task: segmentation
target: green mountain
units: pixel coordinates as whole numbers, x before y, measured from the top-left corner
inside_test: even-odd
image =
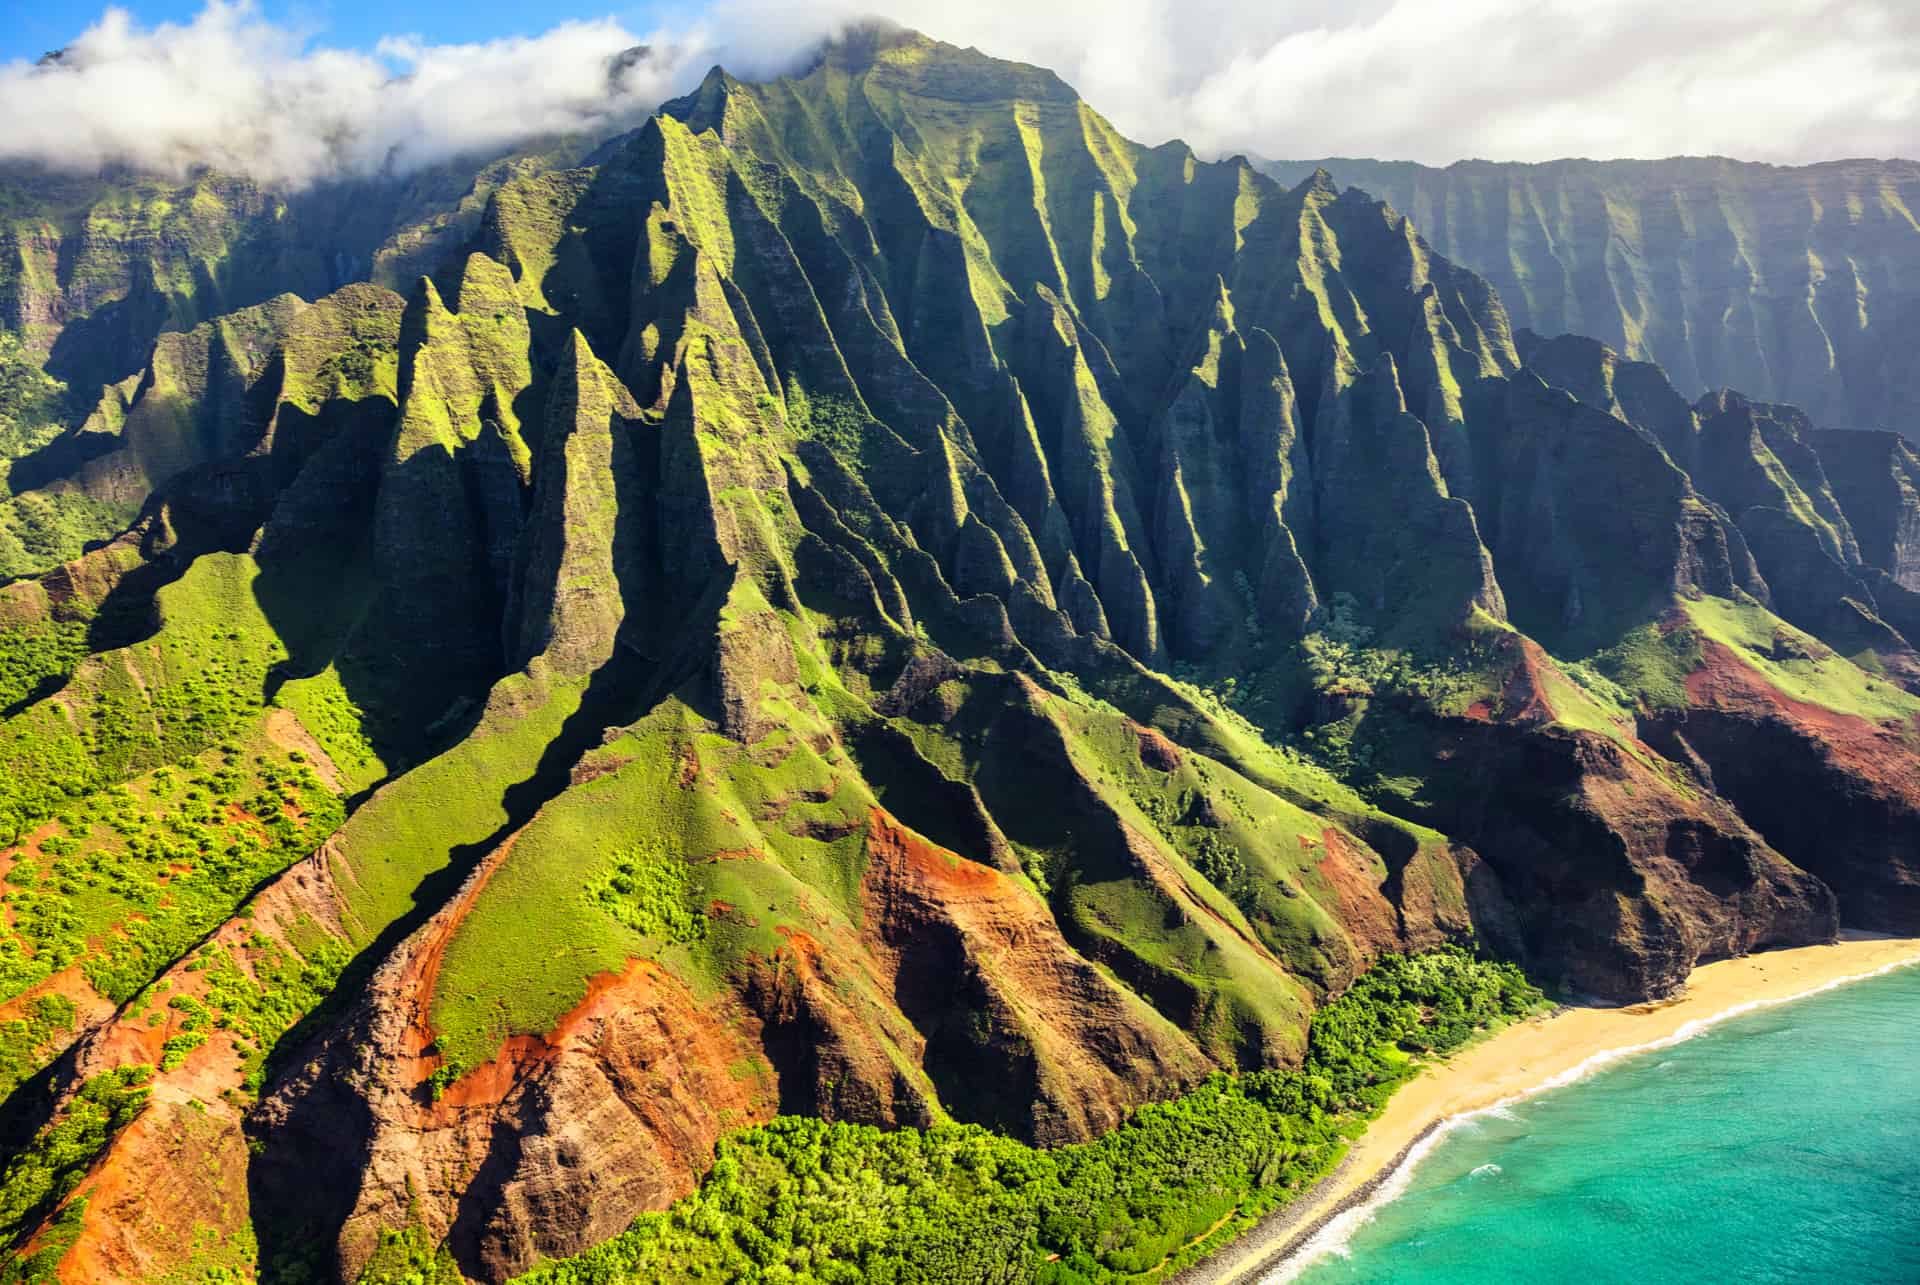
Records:
[[[1198,1156],[1211,1119],[1259,1145],[1187,1212],[1220,1228],[1248,1191],[1272,1204],[1338,1144],[1326,1115],[1374,1100],[1346,1080],[1352,1006],[1392,1005],[1401,1035],[1452,1011],[1456,1039],[1518,993],[1480,985],[1471,1004],[1370,964],[1472,942],[1568,993],[1631,1001],[1672,992],[1700,959],[1920,924],[1920,456],[1894,434],[1820,429],[1794,408],[1723,394],[1690,405],[1658,370],[1589,341],[1520,339],[1489,281],[1443,258],[1394,210],[1316,175],[1288,189],[1246,166],[1128,142],[1050,72],[877,30],[828,48],[803,76],[749,85],[720,72],[582,165],[447,178],[452,203],[392,197],[429,272],[403,283],[387,270],[313,298],[269,271],[157,337],[123,377],[79,325],[17,336],[16,415],[46,425],[61,343],[117,380],[11,462],[15,513],[56,514],[83,548],[21,561],[0,593],[0,1040],[7,1083],[0,1213],[19,1277],[100,1280],[504,1279],[605,1242],[709,1180],[695,1203],[547,1280],[697,1278],[724,1227],[767,1279],[859,1279],[874,1233],[796,1231],[792,1210],[850,1172],[808,1160],[825,1120],[907,1133],[836,1132],[908,1171],[906,1209],[1066,1166],[1081,1198],[1170,1131]],[[1022,1220],[980,1196],[980,1239],[944,1278],[1071,1281],[1161,1277],[1203,1236],[1139,1191]],[[729,1191],[798,1174],[759,1215]]]
[[[461,246],[477,227],[491,193],[511,178],[579,162],[591,145],[570,139],[546,141],[480,164],[448,163],[398,181],[345,182],[291,194],[269,191],[244,178],[206,173],[183,185],[137,175],[80,177],[0,165],[0,477],[15,492],[38,492],[32,501],[0,501],[0,577],[12,578],[47,569],[77,555],[88,541],[116,535],[135,517],[144,489],[109,500],[43,487],[76,465],[70,450],[34,457],[66,421],[86,416],[101,386],[138,378],[162,332],[182,331],[289,293],[311,300],[353,280],[403,288]]]
[[[1535,164],[1464,161],[1445,167],[1347,158],[1262,163],[1261,170],[1289,185],[1322,168],[1406,214],[1439,252],[1485,275],[1501,295],[1515,324],[1546,335],[1571,333],[1596,337],[1629,358],[1657,363],[1688,396],[1723,387],[1798,406],[1824,427],[1898,430],[1920,441],[1920,388],[1907,355],[1920,340],[1920,223],[1920,161],[1860,159],[1787,167],[1710,157],[1608,161],[1564,160]]]

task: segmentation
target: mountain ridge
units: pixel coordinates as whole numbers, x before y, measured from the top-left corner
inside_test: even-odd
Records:
[[[1899,354],[1911,340],[1914,286],[1910,270],[1920,229],[1910,210],[1920,187],[1920,161],[1855,159],[1790,167],[1711,156],[1655,160],[1460,161],[1443,168],[1351,158],[1261,163],[1274,177],[1291,181],[1322,166],[1410,214],[1443,252],[1490,276],[1525,329],[1593,335],[1629,358],[1656,361],[1690,390],[1736,389],[1754,397],[1797,404],[1828,428],[1891,428],[1912,437],[1920,398],[1902,375]]]

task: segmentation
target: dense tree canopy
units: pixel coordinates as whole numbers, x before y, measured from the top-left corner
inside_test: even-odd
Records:
[[[1213,1077],[1179,1100],[1143,1107],[1122,1127],[1090,1143],[1043,1151],[970,1124],[896,1131],[789,1116],[723,1141],[702,1187],[666,1212],[642,1216],[626,1234],[574,1259],[546,1265],[524,1279],[534,1285],[596,1285],[659,1280],[905,1284],[909,1282],[1080,1285],[1169,1274],[1299,1193],[1335,1164],[1353,1134],[1420,1065],[1419,1058],[1456,1049],[1476,1032],[1527,1012],[1542,1001],[1516,968],[1451,948],[1411,957],[1388,956],[1315,1016],[1302,1067]]]

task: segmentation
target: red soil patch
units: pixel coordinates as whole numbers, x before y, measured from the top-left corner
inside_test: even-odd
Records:
[[[1795,700],[1773,686],[1733,650],[1710,638],[1695,636],[1703,663],[1685,678],[1685,687],[1692,707],[1762,716],[1776,716],[1825,732],[1850,733],[1863,726],[1872,727],[1865,720],[1820,706]]]
[[[434,1104],[432,1114],[442,1121],[467,1108],[499,1106],[522,1080],[558,1059],[566,1045],[603,1007],[602,1000],[617,988],[626,987],[652,965],[634,964],[626,973],[602,972],[589,978],[586,996],[547,1033],[514,1035],[508,1038],[493,1059],[472,1070],[447,1087],[440,1099]]]
[[[1502,696],[1504,721],[1534,724],[1551,722],[1558,716],[1545,693],[1545,684],[1542,672],[1543,665],[1549,663],[1537,645],[1530,640],[1522,638],[1519,642],[1519,661],[1509,674]]]
[[[715,862],[731,860],[758,859],[763,855],[760,850],[753,848],[720,849],[703,859],[708,862]]]
[[[463,1111],[500,1106],[523,1081],[555,1063],[594,1021],[614,1010],[639,1005],[665,1006],[661,993],[672,979],[651,961],[637,961],[621,972],[602,972],[588,979],[586,994],[549,1032],[511,1035],[493,1058],[446,1086],[439,1099],[425,1106],[423,1127],[447,1126]],[[452,903],[434,920],[431,932],[403,972],[398,985],[412,1011],[399,1052],[414,1061],[414,1084],[425,1084],[446,1060],[440,1054],[427,1052],[435,1039],[430,1023],[430,1010],[447,946],[514,844],[511,836],[485,860]],[[685,1026],[697,1025],[697,1014],[691,1010],[680,1016]]]
[[[911,1013],[970,1011],[1019,1024],[1022,1051],[1015,1056],[992,1041],[967,1074],[1034,1076],[1035,1128],[1047,1142],[1082,1139],[1114,1125],[1138,1102],[1163,1094],[1169,1084],[1189,1082],[1209,1069],[1197,1049],[1146,1024],[1121,990],[1067,944],[1044,903],[994,867],[962,858],[920,836],[883,809],[870,809],[860,954],[848,951],[830,959],[844,972],[869,979],[867,995],[890,996],[898,1007],[846,1002],[856,992],[846,984],[808,987],[803,1000],[837,1032],[837,1049],[855,1069],[839,1074],[879,1105],[879,1119],[895,1111],[902,1123],[924,1112],[926,1103],[906,1109],[904,1092],[884,1042],[925,1065],[928,1034]],[[1141,850],[1140,860],[1163,885],[1168,899],[1193,895],[1165,864]]]
[[[570,774],[570,784],[577,786],[585,784],[616,772],[631,759],[610,756],[581,761],[574,766]]]
[[[1920,771],[1916,771],[1916,759],[1920,754],[1907,738],[1920,729],[1896,730],[1897,725],[1880,726],[1865,719],[1792,698],[1771,685],[1764,676],[1732,650],[1710,638],[1697,637],[1703,663],[1685,681],[1689,702],[1695,708],[1761,719],[1773,718],[1790,724],[1821,743],[1831,757],[1842,766],[1891,795],[1920,807]]]
[[[228,1208],[245,1203],[245,1168],[220,1153],[238,1142],[238,1126],[223,1103],[203,1114],[185,1106],[182,1098],[157,1091],[146,1109],[117,1137],[106,1161],[97,1166],[83,1193],[87,1202],[82,1234],[57,1266],[56,1279],[69,1285],[153,1279],[165,1273],[165,1265],[154,1260],[153,1247],[113,1233],[122,1225],[153,1220],[161,1213],[183,1242],[196,1225],[219,1225],[229,1216]]]
[[[60,995],[75,1005],[76,1017],[73,1035],[77,1038],[113,1015],[116,1005],[99,995],[87,981],[77,963],[52,974],[19,995],[0,1005],[0,1023],[23,1018],[34,1000],[49,994]]]
[[[481,864],[449,905],[432,920],[426,937],[397,980],[401,994],[410,997],[414,1006],[400,1052],[426,1065],[420,1080],[424,1080],[444,1059],[423,1052],[435,1042],[428,1016],[447,945],[513,846],[517,835],[509,835]]]
[[[788,833],[822,842],[835,842],[866,828],[865,823],[857,820],[836,821],[820,820],[807,820],[788,828]]]
[[[165,1007],[166,999],[179,992],[177,988],[168,991],[157,1007],[167,1020],[149,1027],[144,1019],[134,1019],[129,1016],[112,1022],[99,1033],[97,1046],[90,1050],[93,1061],[107,1067],[141,1064],[158,1066],[163,1044],[177,1021],[185,1015]]]
[[[803,964],[810,971],[818,964],[824,952],[824,948],[819,941],[803,930],[787,925],[777,925],[774,931],[787,940],[789,953],[796,963]]]
[[[147,1279],[166,1274],[184,1250],[177,1233],[200,1223],[229,1234],[245,1223],[247,1158],[234,1101],[226,1095],[241,1084],[240,1059],[231,1034],[214,1028],[177,1068],[154,1075],[150,1108],[112,1143],[69,1199],[88,1199],[80,1236],[58,1269],[63,1281]],[[163,974],[168,987],[156,1007],[136,1017],[130,1010],[108,1011],[102,1025],[82,1047],[76,1075],[62,1084],[69,1091],[90,1076],[124,1064],[158,1064],[164,1041],[184,1024],[186,1014],[165,1006],[174,994],[205,999],[206,974],[189,970],[183,958]],[[284,925],[300,915],[331,925],[338,922],[315,876],[323,878],[325,855],[317,854],[288,871],[252,905],[257,912],[251,920],[231,919],[212,939],[238,955],[244,941],[258,931],[280,940]],[[155,1208],[171,1211],[164,1225],[151,1216]],[[157,1013],[162,1021],[148,1026],[149,1013]]]
[[[904,869],[926,885],[946,892],[961,891],[996,895],[1006,887],[1005,877],[991,867],[969,860],[931,843],[903,825],[880,807],[870,808],[867,842],[869,857]]]
[[[1177,746],[1157,729],[1135,724],[1134,729],[1138,739],[1138,751],[1140,759],[1145,766],[1158,771],[1169,772],[1177,768],[1183,759]]]
[[[1323,855],[1316,866],[1317,873],[1325,880],[1340,904],[1339,920],[1370,956],[1395,948],[1399,935],[1398,915],[1381,890],[1370,863],[1351,849],[1344,837],[1334,828],[1322,830]]]

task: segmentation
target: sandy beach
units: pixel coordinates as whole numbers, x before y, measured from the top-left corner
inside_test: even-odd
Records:
[[[1432,1143],[1447,1120],[1577,1079],[1601,1065],[1654,1044],[1681,1039],[1716,1021],[1920,960],[1920,939],[1850,934],[1836,944],[1770,952],[1703,965],[1690,976],[1683,994],[1667,1001],[1624,1008],[1571,1007],[1506,1028],[1428,1070],[1398,1091],[1338,1168],[1310,1192],[1210,1258],[1177,1276],[1178,1285],[1251,1285],[1275,1274],[1317,1237],[1342,1235],[1345,1222],[1364,1218],[1364,1206],[1387,1185],[1404,1181],[1407,1158]]]

